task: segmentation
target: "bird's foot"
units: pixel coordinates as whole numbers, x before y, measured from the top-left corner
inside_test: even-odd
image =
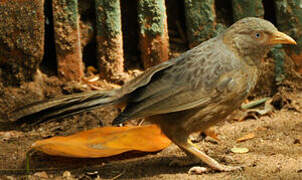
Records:
[[[213,170],[219,171],[222,172],[226,172],[238,170],[240,170],[244,167],[236,166],[232,166],[220,165],[218,166],[213,168]],[[211,168],[202,167],[198,166],[193,166],[195,167],[190,168],[188,172],[188,174],[193,174],[198,175],[211,171]]]

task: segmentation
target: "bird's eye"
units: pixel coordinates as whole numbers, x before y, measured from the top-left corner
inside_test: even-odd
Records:
[[[265,33],[261,32],[257,31],[259,32],[255,32],[251,34],[253,39],[257,40],[258,41],[263,41],[261,40],[265,39]]]

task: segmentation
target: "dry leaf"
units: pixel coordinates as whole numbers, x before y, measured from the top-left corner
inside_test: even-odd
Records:
[[[218,135],[216,132],[214,127],[210,127],[204,131],[205,134],[210,137],[216,140],[216,141],[220,141],[221,140],[217,137]]]
[[[60,136],[38,141],[33,144],[32,148],[43,152],[50,155],[70,157],[85,158],[93,158],[106,157],[116,155],[128,151],[135,150],[148,152],[152,152],[161,150],[169,146],[171,142],[166,136],[162,134],[161,130],[155,125],[146,125],[148,126],[132,127],[105,127],[97,128],[72,135],[66,137]]]
[[[245,118],[250,117],[252,117],[258,120],[259,116],[268,115],[272,113],[274,109],[274,108],[272,104],[271,105],[272,99],[266,98],[262,98],[264,99],[257,100],[252,102],[248,104],[243,104],[241,107],[246,110],[243,111],[242,110],[238,119],[239,121],[243,121]],[[263,109],[251,108],[258,105],[260,104],[258,103],[264,103],[265,102],[264,107]]]
[[[249,152],[249,149],[247,148],[237,148],[235,147],[231,149],[232,152],[237,154],[241,154]]]
[[[254,133],[250,133],[243,136],[244,137],[239,138],[235,141],[240,142],[241,142],[255,138],[255,134]]]

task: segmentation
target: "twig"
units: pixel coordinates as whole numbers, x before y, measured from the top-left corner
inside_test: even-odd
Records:
[[[30,157],[35,151],[36,153],[36,150],[32,148],[32,150],[31,148],[28,152],[27,150],[26,157],[26,173],[28,173],[29,175],[30,171]]]
[[[111,179],[111,180],[115,180],[121,176],[125,173],[125,170],[122,171],[124,172],[122,172],[116,176]]]

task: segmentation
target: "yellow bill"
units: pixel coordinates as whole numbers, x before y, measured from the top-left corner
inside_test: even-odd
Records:
[[[273,45],[276,44],[292,44],[296,45],[297,44],[295,40],[286,34],[279,31],[277,31],[273,33],[272,36],[269,41],[269,44]]]

